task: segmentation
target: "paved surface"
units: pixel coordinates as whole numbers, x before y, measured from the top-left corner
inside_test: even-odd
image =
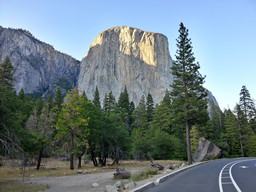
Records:
[[[240,158],[238,159],[229,159],[219,160],[207,163],[187,170],[183,172],[178,174],[162,183],[145,191],[148,192],[197,192],[235,192],[256,192],[256,159],[248,158]]]

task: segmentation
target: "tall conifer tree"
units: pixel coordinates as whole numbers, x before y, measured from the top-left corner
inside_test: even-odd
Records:
[[[242,86],[242,88],[240,92],[240,99],[239,104],[241,109],[244,113],[247,119],[249,120],[253,119],[254,115],[255,117],[255,112],[256,112],[254,103],[250,96],[250,94],[246,87],[247,86]]]
[[[198,63],[195,62],[195,57],[193,56],[191,39],[188,36],[188,30],[181,22],[179,32],[180,34],[177,40],[177,44],[178,48],[176,56],[176,60],[174,61],[172,69],[172,73],[174,76],[174,82],[171,86],[173,89],[171,93],[173,97],[173,104],[175,116],[176,121],[184,125],[186,129],[186,136],[187,152],[188,164],[192,164],[190,137],[190,130],[193,124],[202,123],[208,120],[207,107],[207,102],[206,98],[207,94],[205,89],[203,88],[204,78],[199,72],[200,67]]]
[[[6,86],[10,88],[12,88],[13,84],[11,83],[14,81],[13,74],[12,75],[14,68],[15,67],[13,67],[9,58],[10,57],[6,57],[3,63],[0,64],[0,86]]]

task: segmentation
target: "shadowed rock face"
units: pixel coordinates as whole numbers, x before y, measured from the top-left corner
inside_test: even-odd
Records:
[[[81,63],[81,67],[78,84],[79,89],[84,90],[90,100],[93,98],[93,94],[97,85],[102,100],[105,94],[111,91],[117,100],[126,85],[131,100],[137,105],[142,95],[147,96],[148,93],[151,93],[154,99],[155,103],[159,103],[163,98],[166,89],[170,90],[170,85],[172,82],[172,77],[170,69],[172,64],[172,60],[169,53],[167,37],[159,33],[147,32],[135,28],[127,27],[116,27],[104,31],[97,36],[91,45],[87,54],[83,59]]]
[[[7,55],[15,68],[14,75],[15,80],[14,87],[17,92],[23,87],[25,93],[32,93],[42,95],[47,95],[52,92],[56,91],[57,87],[61,88],[63,92],[74,87],[76,85],[80,67],[80,62],[69,56],[65,54],[61,53],[57,51],[51,46],[36,39],[28,31],[17,29],[7,29],[0,26],[0,62],[1,64]]]
[[[198,162],[211,159],[212,158],[217,158],[221,156],[221,149],[215,145],[215,144],[208,140],[202,137],[199,139],[199,143],[198,148],[195,152],[193,156],[193,160],[194,162]]]

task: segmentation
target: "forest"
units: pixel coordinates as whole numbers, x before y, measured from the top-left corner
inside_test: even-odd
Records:
[[[214,103],[207,100],[207,90],[203,88],[204,78],[198,71],[200,67],[193,56],[191,42],[188,36],[188,31],[181,22],[177,43],[178,47],[176,59],[172,68],[172,74],[176,77],[171,91],[166,90],[165,95],[160,103],[155,104],[151,94],[143,95],[137,107],[129,98],[128,90],[125,86],[119,97],[115,98],[111,91],[102,98],[99,97],[100,93],[96,86],[93,100],[88,99],[85,92],[75,88],[69,91],[64,95],[60,89],[46,98],[38,97],[24,93],[23,88],[17,94],[13,87],[13,73],[14,69],[8,56],[0,66],[0,167],[4,158],[22,159],[24,163],[35,160],[39,170],[42,158],[52,157],[57,158],[67,158],[70,162],[70,169],[81,166],[83,158],[90,159],[95,166],[106,166],[107,159],[112,159],[112,165],[124,159],[134,159],[143,160],[151,158],[156,159],[176,159],[192,161],[191,157],[197,148],[199,138],[203,137],[213,142],[222,149],[222,157],[241,157],[256,156],[256,110],[254,102],[245,85],[241,88],[239,101],[234,109],[226,109],[222,111]],[[74,159],[78,159],[78,165],[74,165]]]

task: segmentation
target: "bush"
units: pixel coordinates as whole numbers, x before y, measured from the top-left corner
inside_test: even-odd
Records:
[[[130,179],[133,181],[137,181],[146,179],[150,176],[148,175],[154,175],[158,174],[158,169],[153,168],[149,168],[151,169],[148,169],[144,171],[139,174],[132,174]]]

